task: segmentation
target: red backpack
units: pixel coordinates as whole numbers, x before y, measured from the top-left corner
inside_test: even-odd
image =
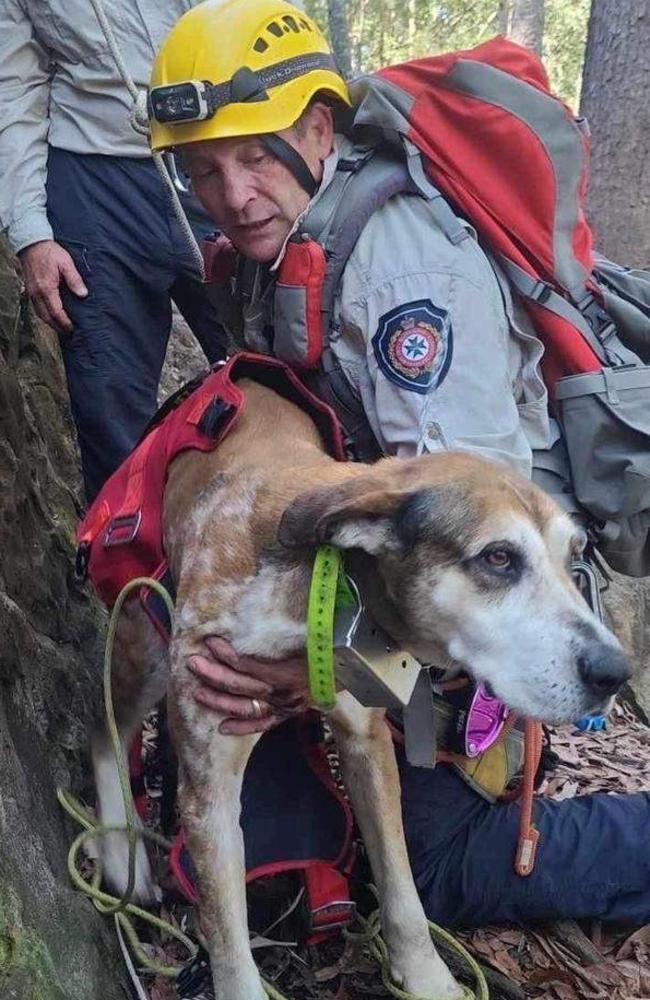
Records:
[[[356,406],[328,348],[328,334],[337,290],[345,264],[370,216],[395,194],[416,193],[430,200],[435,219],[452,242],[468,235],[456,216],[470,220],[483,247],[524,306],[545,349],[543,371],[553,410],[563,430],[570,468],[558,468],[589,515],[602,552],[616,569],[638,576],[650,572],[650,367],[650,276],[593,258],[591,233],[583,209],[587,180],[589,143],[587,126],[550,92],[544,67],[533,53],[500,36],[471,50],[430,57],[384,69],[351,83],[353,113],[343,128],[355,143],[354,152],[339,161],[335,177],[301,223],[300,232],[289,242],[276,283],[274,353],[294,366],[308,370],[320,362],[326,373],[319,389],[337,408],[345,427]],[[354,435],[361,444],[358,457],[372,457],[373,441],[363,435],[357,415]]]

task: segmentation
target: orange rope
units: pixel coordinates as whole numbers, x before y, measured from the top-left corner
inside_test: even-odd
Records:
[[[543,736],[541,724],[527,719],[524,730],[524,764],[520,813],[519,836],[514,866],[516,873],[521,876],[531,875],[534,867],[539,834],[532,821],[534,790],[534,783],[541,756]]]

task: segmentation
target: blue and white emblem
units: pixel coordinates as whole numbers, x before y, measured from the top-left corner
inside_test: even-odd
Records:
[[[436,306],[427,298],[402,305],[385,314],[380,318],[377,332],[372,341],[375,357],[380,368],[387,378],[401,387],[424,394],[436,388],[443,382],[451,363],[453,343],[452,329],[448,312]]]

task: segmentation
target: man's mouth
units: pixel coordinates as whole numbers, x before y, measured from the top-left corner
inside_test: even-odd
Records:
[[[249,235],[255,235],[261,233],[274,221],[274,217],[269,217],[269,218],[253,222],[240,224],[234,227],[235,229],[244,234]]]

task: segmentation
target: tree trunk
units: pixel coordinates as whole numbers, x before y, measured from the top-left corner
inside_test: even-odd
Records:
[[[350,47],[350,38],[347,19],[345,0],[327,0],[328,4],[329,26],[329,31],[332,48],[339,69],[344,78],[349,79],[352,71]]]
[[[607,255],[629,265],[650,267],[650,112],[648,108],[648,88],[650,84],[650,8],[637,0],[593,0],[589,26],[583,82],[581,112],[589,121],[592,133],[591,179],[587,205],[589,219],[595,233],[597,248]]]
[[[541,55],[544,29],[545,7],[545,0],[510,0],[508,36],[513,40]]]
[[[510,4],[508,0],[498,0],[496,27],[499,34],[507,34],[509,25]]]
[[[19,285],[9,253],[0,245],[0,572],[0,994],[3,1000],[123,1000],[120,960],[116,957],[111,927],[70,884],[66,867],[66,851],[76,832],[62,814],[54,795],[57,784],[80,789],[85,779],[86,724],[98,707],[101,682],[98,642],[104,617],[95,602],[74,582],[73,530],[79,513],[77,461],[56,339],[19,306]]]

